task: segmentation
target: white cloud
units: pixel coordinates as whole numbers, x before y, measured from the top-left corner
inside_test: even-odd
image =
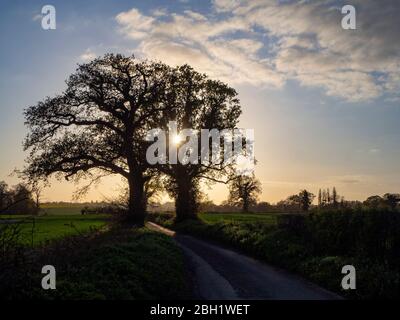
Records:
[[[378,3],[372,0],[354,0],[357,10],[357,30],[342,30],[341,25],[341,13],[332,0],[289,2],[285,3],[273,0],[214,0],[211,15],[205,15],[187,9],[182,13],[165,13],[162,20],[158,19],[159,14],[145,15],[136,9],[121,13],[115,17],[124,36],[140,41],[138,48],[140,55],[148,58],[159,59],[171,64],[190,63],[197,69],[210,75],[233,84],[248,83],[259,86],[280,87],[289,79],[294,79],[305,86],[323,88],[328,95],[339,97],[349,101],[363,101],[373,99],[385,93],[391,95],[400,89],[400,42],[398,38],[400,30],[400,3],[393,0],[383,0]]]
[[[279,87],[284,83],[282,75],[275,72],[269,62],[261,60],[255,53],[264,46],[262,42],[245,38],[225,41],[224,37],[234,31],[250,32],[250,25],[242,19],[234,17],[225,21],[212,21],[202,15],[187,10],[182,14],[171,14],[168,21],[159,21],[153,17],[144,15],[133,9],[126,13],[121,13],[116,17],[121,27],[120,31],[128,37],[141,40],[137,50],[140,56],[160,60],[172,65],[178,65],[186,63],[190,64],[201,72],[206,72],[211,76],[228,82],[232,84],[247,83],[272,87]]]
[[[79,59],[85,62],[91,61],[91,60],[95,59],[97,55],[90,49],[86,49],[84,53],[80,55]]]
[[[207,21],[207,18],[203,15],[190,10],[185,10],[184,13],[193,19],[199,21]]]
[[[142,15],[137,9],[134,8],[129,11],[120,13],[116,17],[116,19],[119,24],[123,26],[122,32],[127,34],[131,37],[135,39],[139,39],[145,37],[152,28],[155,18]]]
[[[257,41],[250,39],[236,39],[228,42],[231,45],[241,50],[243,50],[249,53],[255,54],[253,53],[255,53],[263,47],[263,43],[259,41]]]

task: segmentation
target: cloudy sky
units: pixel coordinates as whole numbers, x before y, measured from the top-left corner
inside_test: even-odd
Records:
[[[48,1],[56,7],[57,29],[44,31],[41,27],[41,1],[3,1],[0,16],[0,131],[0,179],[13,184],[17,180],[7,175],[16,167],[21,167],[25,156],[20,145],[26,132],[23,123],[22,110],[45,97],[63,91],[65,78],[74,71],[77,63],[82,63],[107,52],[133,53],[136,57],[161,60],[172,65],[187,63],[214,78],[221,79],[237,89],[243,109],[240,127],[255,129],[257,167],[256,172],[263,185],[263,200],[275,202],[305,187],[316,193],[319,187],[335,187],[349,199],[365,199],[368,195],[400,191],[400,43],[400,2],[395,0],[308,1],[244,0],[116,1],[99,0],[77,1]],[[46,200],[70,200],[74,186],[64,182],[54,184],[46,193]],[[344,4],[354,5],[357,13],[357,30],[344,30],[341,26],[342,14],[341,9]],[[117,190],[121,180],[116,178],[105,182],[88,194],[88,199],[101,199]],[[214,186],[215,191],[209,197],[218,203],[226,197],[225,186]]]

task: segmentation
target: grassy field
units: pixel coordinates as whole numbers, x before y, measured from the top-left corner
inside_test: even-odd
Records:
[[[7,219],[20,224],[21,228],[21,235],[20,242],[29,245],[37,245],[51,240],[58,239],[68,236],[84,233],[96,228],[104,226],[108,217],[107,215],[82,215],[53,215],[41,216],[33,218],[26,216],[8,216],[0,216],[1,219]]]
[[[207,223],[214,224],[212,223],[223,222],[257,222],[264,223],[272,225],[276,225],[278,214],[272,213],[255,214],[247,213],[249,214],[237,213],[203,213],[199,215],[201,220]]]
[[[80,215],[82,210],[84,206],[75,206],[73,207],[49,207],[43,208],[40,210],[40,214],[55,215]]]
[[[41,207],[40,214],[55,215],[77,215],[81,214],[81,210],[85,207],[89,206],[90,207],[94,207],[99,205],[100,204],[92,203],[45,203],[41,205]]]

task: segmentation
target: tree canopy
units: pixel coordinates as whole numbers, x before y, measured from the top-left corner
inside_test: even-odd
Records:
[[[173,68],[159,62],[138,61],[133,57],[127,57],[120,55],[109,54],[79,66],[66,82],[67,86],[65,91],[53,97],[49,97],[25,110],[25,117],[29,132],[24,143],[24,149],[31,151],[23,174],[34,180],[45,180],[54,175],[59,178],[90,181],[89,185],[107,175],[115,174],[124,177],[128,183],[129,201],[127,220],[132,222],[142,224],[146,210],[146,187],[150,180],[162,174],[166,175],[168,190],[175,198],[178,215],[186,216],[196,214],[200,179],[214,179],[223,173],[224,165],[179,164],[150,165],[146,158],[146,151],[151,143],[146,137],[149,131],[156,128],[168,130],[169,121],[176,121],[178,131],[185,129],[234,129],[241,111],[236,91],[220,81],[212,80],[205,75],[197,72],[187,65]]]
[[[37,104],[26,109],[25,114],[26,123],[30,131],[24,143],[25,149],[30,149],[30,155],[27,160],[28,165],[25,169],[25,174],[36,179],[46,179],[53,174],[66,179],[89,179],[93,182],[108,174],[119,174],[127,180],[130,192],[129,211],[129,220],[142,222],[145,210],[145,197],[143,191],[143,184],[152,177],[152,171],[148,170],[145,154],[148,143],[144,138],[147,131],[157,125],[157,121],[167,106],[163,102],[166,74],[170,71],[169,67],[161,63],[151,62],[138,62],[133,58],[120,55],[107,54],[103,58],[98,58],[89,63],[80,65],[67,81],[67,88],[63,93],[52,98],[48,97]]]
[[[201,129],[215,129],[220,131],[226,129],[234,129],[241,113],[239,101],[235,90],[222,82],[209,79],[206,75],[198,73],[189,66],[185,65],[175,69],[171,76],[170,86],[173,90],[169,96],[169,104],[173,105],[165,120],[176,121],[178,132],[188,129],[196,132],[197,142],[197,150],[195,155],[195,161],[184,164],[180,163],[174,164],[169,163],[161,168],[168,176],[167,184],[169,193],[176,199],[176,213],[178,220],[196,216],[200,197],[200,179],[214,181],[226,173],[224,170],[227,164],[223,162],[224,148],[220,149],[220,160],[215,163],[205,163],[201,161],[201,150],[206,147],[210,152],[213,143],[222,145],[223,141],[213,141],[207,146],[201,145]],[[186,140],[177,146],[177,153],[184,149]]]

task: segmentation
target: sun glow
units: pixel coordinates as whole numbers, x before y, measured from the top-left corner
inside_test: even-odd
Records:
[[[183,138],[179,135],[174,135],[172,140],[174,141],[172,142],[176,145],[180,144],[183,140]]]

